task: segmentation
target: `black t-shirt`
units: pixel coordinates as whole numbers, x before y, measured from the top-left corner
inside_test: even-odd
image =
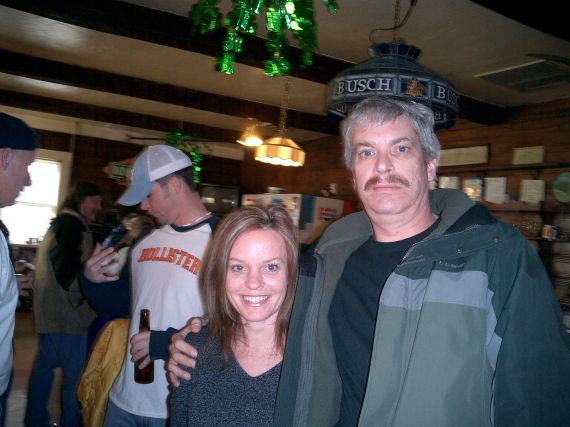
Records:
[[[378,242],[371,238],[348,257],[341,277],[337,285],[329,312],[329,319],[337,363],[342,382],[342,399],[338,426],[357,426],[367,381],[377,313],[380,296],[385,282],[413,244],[422,240],[437,226],[439,220],[426,230],[416,236],[396,242]]]

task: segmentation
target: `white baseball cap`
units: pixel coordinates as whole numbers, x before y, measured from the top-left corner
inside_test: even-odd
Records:
[[[131,170],[131,180],[129,188],[121,195],[117,202],[122,205],[127,206],[132,206],[141,203],[150,192],[155,181],[172,173],[188,167],[192,165],[190,158],[183,151],[167,145],[156,145],[148,147],[142,151],[137,158]]]

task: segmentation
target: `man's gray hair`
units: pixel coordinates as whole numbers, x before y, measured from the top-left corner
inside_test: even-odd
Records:
[[[409,121],[418,137],[421,145],[423,156],[426,162],[439,159],[440,149],[440,144],[434,132],[434,116],[431,109],[419,103],[398,100],[385,97],[375,96],[367,98],[355,105],[350,113],[341,123],[341,132],[344,149],[344,160],[346,168],[352,169],[353,148],[351,144],[351,138],[355,127],[369,129],[367,128],[375,127],[402,117]]]

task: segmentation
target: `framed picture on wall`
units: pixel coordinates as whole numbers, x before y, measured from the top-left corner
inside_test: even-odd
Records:
[[[531,147],[522,147],[513,149],[512,165],[528,164],[532,164],[543,163],[545,158],[545,146],[533,146]]]
[[[459,189],[460,187],[460,177],[458,176],[442,176],[438,177],[438,188],[444,188]]]
[[[520,185],[519,199],[521,202],[534,203],[538,203],[544,200],[545,196],[545,180],[521,180]]]
[[[462,188],[463,192],[469,196],[472,200],[477,201],[481,201],[483,194],[483,180],[480,178],[467,178],[463,180],[463,184]]]
[[[488,163],[489,149],[489,145],[480,145],[478,146],[474,146],[457,148],[445,149],[441,150],[440,155],[439,166],[454,166],[465,165],[484,164]]]
[[[484,200],[493,203],[497,204],[501,204],[505,202],[506,197],[506,193],[507,177],[484,177]]]

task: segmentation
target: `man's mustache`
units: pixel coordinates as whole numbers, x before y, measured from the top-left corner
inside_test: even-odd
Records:
[[[410,182],[406,179],[402,177],[395,175],[389,175],[384,177],[375,176],[368,180],[364,186],[364,190],[367,191],[376,185],[381,184],[399,184],[405,187],[410,188]]]

